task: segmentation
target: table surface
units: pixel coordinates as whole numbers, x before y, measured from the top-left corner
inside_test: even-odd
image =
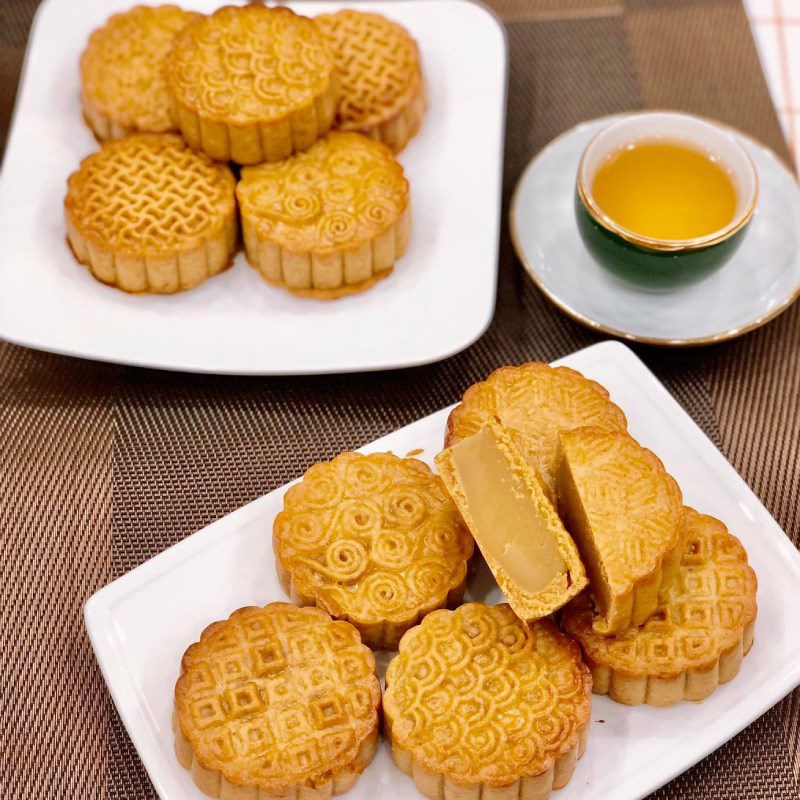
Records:
[[[796,162],[800,153],[800,0],[744,0],[746,8],[772,98],[778,112],[788,144]]]
[[[0,445],[3,449],[3,539],[2,630],[4,719],[10,723],[0,774],[3,797],[150,798],[154,793],[111,704],[89,646],[80,616],[83,603],[96,589],[204,525],[297,476],[312,463],[360,445],[457,400],[468,385],[504,363],[553,359],[598,340],[596,336],[552,309],[527,278],[514,255],[504,218],[496,315],[487,333],[468,350],[439,364],[395,372],[312,378],[238,378],[184,375],[107,365],[39,353],[0,343]],[[492,0],[507,29],[510,53],[509,97],[504,174],[504,214],[519,171],[551,138],[581,120],[628,109],[673,107],[720,119],[762,140],[788,162],[791,157],[762,72],[745,10],[738,0]],[[800,528],[800,304],[763,328],[728,344],[686,351],[636,350],[738,470],[796,544]],[[655,794],[661,798],[797,798],[800,791],[800,693],[795,692],[721,749]],[[0,139],[4,136],[35,0],[4,0],[0,4]],[[787,53],[796,29],[776,25],[769,11],[789,9],[796,0],[784,0],[755,9],[756,27],[781,29]]]

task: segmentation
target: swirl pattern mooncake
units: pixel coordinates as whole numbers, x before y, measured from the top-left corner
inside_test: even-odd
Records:
[[[381,691],[373,654],[362,644],[357,631],[346,622],[334,621],[320,609],[273,603],[263,607],[239,608],[227,620],[210,625],[182,657],[181,674],[175,688],[173,724],[176,757],[190,771],[197,786],[211,797],[262,800],[297,798],[323,800],[350,790],[372,758],[376,750]]]
[[[231,262],[237,242],[237,226],[234,179],[230,169],[189,148],[178,135],[171,134],[137,134],[106,144],[97,152],[83,160],[78,170],[69,177],[65,205],[68,241],[78,261],[87,265],[96,279],[129,292],[169,293],[190,288],[225,269]]]
[[[537,470],[551,498],[555,500],[555,476],[558,448],[558,436],[561,431],[591,424],[611,431],[625,431],[627,426],[625,415],[609,398],[609,394],[601,385],[566,367],[552,367],[544,363],[532,362],[517,367],[509,366],[496,370],[485,380],[468,388],[460,403],[449,415],[444,447],[450,447],[463,439],[476,433],[491,422],[496,422],[511,434],[514,442],[528,463]]]
[[[663,707],[684,700],[703,700],[720,685],[733,679],[752,644],[757,610],[756,599],[757,580],[740,543],[719,520],[686,508],[688,526],[678,575],[665,601],[649,620],[616,636],[600,636],[594,629],[595,612],[587,596],[567,608],[563,617],[565,628],[580,642],[593,675],[595,693],[608,695],[615,701],[631,705],[646,703]]]
[[[418,49],[414,40],[402,26],[380,15],[345,9],[332,14],[321,14],[314,20],[328,38],[336,59],[342,90],[342,99],[336,115],[335,128],[357,131],[384,143],[398,153],[420,128],[426,105],[425,92]]]
[[[686,523],[681,491],[658,458],[626,433],[605,431],[594,427],[584,427],[561,433],[562,456],[558,472],[558,492],[561,515],[579,547],[600,614],[593,623],[600,634],[618,633],[631,625],[639,625],[653,614],[674,580],[680,561],[682,540]]]
[[[338,297],[367,289],[380,279],[389,275],[396,260],[406,251],[410,228],[409,188],[401,166],[385,146],[354,133],[332,132],[305,151],[281,162],[244,168],[237,188],[246,253],[249,261],[267,281],[298,295],[323,299]]]
[[[164,61],[176,35],[190,23],[203,17],[199,14],[185,11],[173,5],[151,7],[138,5],[126,12],[112,15],[103,27],[93,32],[81,57],[82,102],[85,119],[99,140],[117,139],[135,132],[161,133],[175,129],[166,82]]]
[[[383,707],[386,733],[391,743],[394,761],[401,771],[412,776],[423,795],[434,800],[460,800],[464,798],[543,800],[567,783],[586,744],[591,706],[591,675],[581,659],[578,644],[560,632],[551,620],[540,620],[529,625],[520,621],[507,605],[489,606],[471,602],[453,611],[434,611],[401,639],[398,655],[388,665]]]
[[[251,4],[241,7],[226,6],[187,28],[177,37],[167,59],[167,83],[173,105],[173,114],[184,137],[193,148],[203,150],[216,160],[250,164],[283,159],[295,151],[308,148],[331,127],[339,95],[334,69],[334,60],[326,40],[313,21],[284,8]]]
[[[346,619],[358,628],[365,643],[376,649],[395,649],[401,636],[431,610],[460,602],[464,592],[468,563],[474,545],[440,479],[423,462],[386,453],[369,454],[345,453],[330,461],[317,464],[308,470],[300,483],[286,491],[283,510],[274,522],[274,546],[281,585],[292,600],[303,605],[317,604],[336,618]]]

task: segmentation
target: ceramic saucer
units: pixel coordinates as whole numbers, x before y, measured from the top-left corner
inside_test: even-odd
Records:
[[[768,322],[788,307],[800,294],[800,188],[793,174],[770,150],[740,132],[733,132],[755,163],[759,179],[758,207],[740,248],[728,263],[702,280],[666,293],[652,293],[626,283],[594,261],[579,237],[573,206],[576,172],[581,153],[590,139],[616,116],[585,122],[556,138],[533,159],[521,175],[512,199],[510,214],[511,234],[518,256],[533,280],[549,300],[572,318],[592,328],[628,340],[670,346],[700,345],[731,339]]]

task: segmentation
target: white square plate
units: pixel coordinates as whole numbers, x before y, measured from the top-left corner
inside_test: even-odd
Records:
[[[800,682],[800,554],[728,462],[638,358],[622,344],[606,341],[560,360],[606,386],[628,417],[632,435],[659,455],[682,487],[686,503],[722,519],[744,544],[760,581],[755,644],[736,679],[699,704],[684,702],[667,709],[621,706],[603,697],[593,697],[593,721],[587,749],[568,785],[557,793],[558,800],[592,797],[608,800],[633,800],[646,796],[714,750],[770,708]],[[225,618],[238,607],[285,599],[277,581],[271,544],[272,521],[282,506],[284,486],[203,529],[96,593],[86,605],[85,618],[92,644],[118,710],[162,800],[200,800],[203,796],[173,755],[171,726],[172,694],[182,654],[209,622]],[[420,800],[412,781],[393,767],[388,746],[383,742],[375,759],[347,797],[356,800],[390,797],[396,800]],[[365,446],[364,452],[391,450],[402,455],[417,447],[425,449],[421,457],[429,463],[440,449],[448,409],[444,409]],[[487,573],[471,583],[468,598],[502,603],[500,592]]]
[[[90,33],[113,12],[128,9],[134,0],[80,0],[44,0],[34,22],[0,182],[0,337],[28,347],[105,361],[185,371],[239,374],[303,374],[345,372],[413,366],[440,360],[467,347],[483,333],[493,316],[497,270],[507,54],[503,28],[487,10],[467,0],[377,0],[347,5],[381,13],[404,24],[420,45],[430,104],[421,130],[400,156],[411,185],[413,222],[410,246],[390,277],[363,294],[328,303],[299,299],[268,285],[239,253],[231,270],[187,292],[171,296],[132,296],[98,283],[74,259],[66,244],[62,205],[67,177],[97,145],[80,114],[78,59]],[[287,4],[306,15],[335,10],[341,4],[303,0]],[[185,0],[184,7],[211,13],[222,0]],[[453,286],[458,287],[458,302],[453,301]]]

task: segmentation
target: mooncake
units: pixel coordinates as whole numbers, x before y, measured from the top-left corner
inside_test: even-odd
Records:
[[[173,107],[173,115],[183,136],[192,147],[204,151],[216,160],[250,164],[283,159],[295,151],[308,148],[331,127],[339,96],[332,54],[325,38],[313,21],[284,7],[269,7],[255,3],[239,7],[227,6],[185,29],[176,38],[167,59],[167,83]]]
[[[485,380],[468,388],[460,403],[449,415],[444,447],[450,447],[459,441],[476,433],[491,422],[496,422],[509,432],[526,461],[537,470],[551,499],[555,499],[555,477],[559,432],[581,426],[592,425],[611,431],[625,431],[627,426],[625,415],[609,398],[609,394],[601,385],[566,367],[552,367],[544,363],[535,362],[516,366],[506,366],[495,371]]]
[[[395,262],[406,250],[410,229],[409,188],[401,166],[385,146],[356,133],[331,132],[306,151],[280,162],[244,168],[237,189],[247,258],[267,281],[299,296],[328,299],[363,291],[391,273]]]
[[[176,757],[190,771],[197,786],[210,797],[264,800],[295,798],[322,800],[349,790],[372,759],[377,743],[380,689],[374,656],[361,642],[357,630],[344,621],[334,621],[319,608],[298,608],[286,603],[271,603],[263,608],[249,607],[236,610],[227,620],[211,624],[182,657],[181,674],[175,686],[173,724]]]
[[[412,777],[421,793],[432,800],[461,800],[465,798],[545,800],[552,790],[566,786],[586,745],[591,705],[591,676],[574,641],[560,632],[551,620],[540,620],[528,625],[520,621],[508,605],[489,606],[471,602],[453,611],[434,611],[401,639],[398,655],[388,665],[383,705],[385,730],[397,768]]]
[[[439,473],[512,609],[522,620],[531,621],[547,616],[563,606],[585,588],[587,580],[576,546],[547,496],[533,468],[527,465],[509,434],[493,423],[442,452],[435,459]]]
[[[424,84],[416,42],[402,26],[378,14],[347,9],[331,14],[322,14],[313,19],[328,38],[335,57],[342,90],[342,98],[335,120],[335,128],[360,132],[387,145],[395,152],[399,152],[420,128],[426,105]]]
[[[303,605],[316,604],[336,618],[346,619],[358,628],[365,643],[376,649],[395,649],[401,636],[433,609],[456,605],[463,598],[468,564],[474,545],[441,481],[422,461],[386,453],[345,453],[310,468],[301,481],[286,492],[283,509],[274,522],[274,550],[281,585],[293,601]]]
[[[680,563],[682,539],[686,524],[681,491],[658,458],[626,433],[605,431],[593,426],[561,433],[562,456],[558,471],[558,492],[561,515],[579,547],[599,612],[593,625],[600,634],[618,633],[631,625],[639,625],[651,616],[670,588]]]
[[[86,265],[96,279],[129,292],[170,293],[190,288],[225,269],[231,262],[237,242],[237,227],[234,179],[230,169],[191,149],[176,134],[137,134],[108,143],[82,161],[79,169],[69,177],[65,205],[68,241],[78,261]]]
[[[732,680],[739,671],[743,658],[752,647],[757,609],[756,598],[757,580],[741,544],[719,520],[686,508],[688,526],[678,575],[667,596],[654,615],[640,626],[630,628],[615,636],[599,636],[593,624],[596,612],[588,595],[581,598],[565,610],[563,619],[566,630],[580,642],[593,675],[595,693],[606,694],[617,702],[633,705],[646,703],[656,706],[667,706],[685,699],[698,701],[707,697],[720,685]]]
[[[200,19],[202,15],[185,11],[173,5],[155,6],[137,6],[125,12],[112,15],[103,27],[93,32],[80,59],[82,86],[82,104],[85,119],[99,140],[117,139],[135,132],[163,133],[176,128],[171,112],[169,95],[167,91],[164,61],[176,35],[190,23]]]

